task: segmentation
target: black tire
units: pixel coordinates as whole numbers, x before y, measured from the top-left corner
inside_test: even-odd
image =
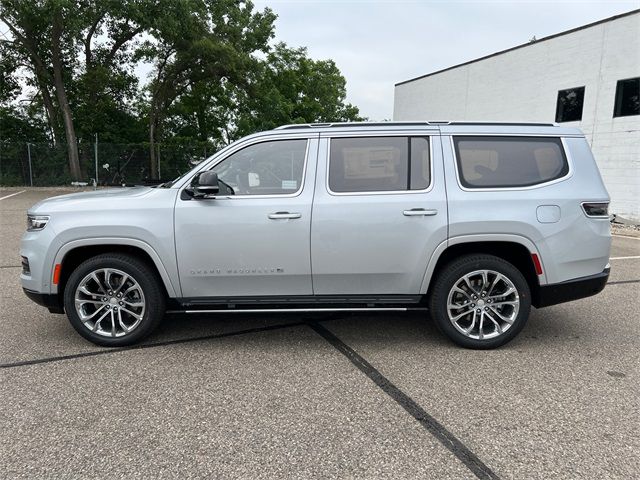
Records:
[[[130,255],[118,253],[107,253],[90,258],[78,266],[72,273],[69,278],[64,291],[64,301],[65,311],[73,328],[82,336],[96,345],[111,347],[116,347],[130,345],[138,342],[149,335],[160,324],[165,312],[165,292],[160,279],[156,271],[144,262]],[[82,322],[75,306],[75,295],[78,287],[84,278],[92,272],[105,268],[118,270],[125,273],[138,283],[144,295],[144,311],[138,324],[129,332],[117,337],[104,336],[94,332]]]
[[[496,256],[485,254],[474,254],[464,256],[452,261],[442,268],[434,282],[429,298],[429,308],[430,314],[440,331],[455,343],[465,348],[478,349],[489,349],[496,348],[509,342],[524,328],[529,316],[531,305],[531,298],[529,285],[520,271],[510,263]],[[511,311],[515,318],[510,326],[502,325],[506,329],[500,334],[497,328],[490,323],[486,323],[493,330],[492,334],[498,335],[492,338],[470,338],[455,327],[448,314],[448,296],[454,285],[466,275],[479,270],[489,270],[505,276],[513,285],[517,292],[519,303],[519,309],[516,315],[515,307]],[[478,300],[469,299],[469,302],[482,300],[482,304],[487,301],[478,295]],[[479,311],[466,305],[455,312],[464,312],[467,307]],[[471,316],[465,316],[462,321],[467,321],[471,324]],[[499,320],[492,310],[488,310],[494,317]],[[482,310],[492,306],[484,305]]]

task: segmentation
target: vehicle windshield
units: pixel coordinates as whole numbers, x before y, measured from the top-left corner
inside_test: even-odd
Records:
[[[209,161],[211,157],[209,157],[197,163],[194,167],[170,181],[162,183],[156,186],[155,188],[170,188],[175,184],[181,179],[187,176],[191,173],[193,172],[201,166],[203,162]]]
[[[156,188],[169,188],[173,186],[178,180],[186,175],[186,173],[177,177],[171,181],[162,183],[156,186]]]
[[[223,152],[231,145],[227,145],[227,146],[218,151],[217,152],[194,165],[192,168],[170,181],[159,184],[154,188],[170,188],[176,184],[180,180],[196,172],[202,165]]]

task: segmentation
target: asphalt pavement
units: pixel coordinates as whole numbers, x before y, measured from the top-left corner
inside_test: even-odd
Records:
[[[115,350],[96,347],[77,335],[64,316],[52,314],[26,299],[19,284],[19,240],[24,230],[26,209],[41,199],[68,191],[49,189],[0,189],[0,478],[407,478],[621,479],[640,478],[640,239],[614,236],[610,283],[599,296],[534,311],[526,327],[514,341],[494,351],[461,350],[441,336],[423,313],[335,314],[331,315],[269,314],[168,315],[159,330],[139,347]]]

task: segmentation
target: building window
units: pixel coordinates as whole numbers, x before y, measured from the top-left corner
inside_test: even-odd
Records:
[[[614,113],[614,117],[637,115],[640,115],[640,77],[631,79],[621,80],[617,82]]]
[[[584,98],[585,87],[571,88],[573,89],[562,90],[558,92],[556,114],[556,122],[561,122],[578,121],[582,119],[582,115]]]

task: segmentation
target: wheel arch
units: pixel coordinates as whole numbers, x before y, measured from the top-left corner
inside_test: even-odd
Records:
[[[68,279],[74,269],[84,261],[94,256],[106,253],[129,253],[148,264],[158,275],[166,293],[169,298],[177,297],[178,290],[173,283],[160,257],[151,246],[140,240],[121,238],[97,238],[95,239],[87,239],[69,242],[61,247],[55,256],[54,265],[61,265],[59,282],[57,286],[57,292],[53,291],[56,286],[52,284],[52,293],[58,293],[61,299]]]
[[[428,264],[421,287],[421,293],[428,295],[431,287],[440,270],[453,259],[462,255],[482,253],[494,255],[511,263],[522,272],[531,290],[533,298],[535,298],[540,286],[547,284],[541,257],[534,243],[527,238],[515,235],[471,235],[451,238],[438,246],[432,256]],[[537,276],[531,254],[537,254],[543,268],[543,274]]]

